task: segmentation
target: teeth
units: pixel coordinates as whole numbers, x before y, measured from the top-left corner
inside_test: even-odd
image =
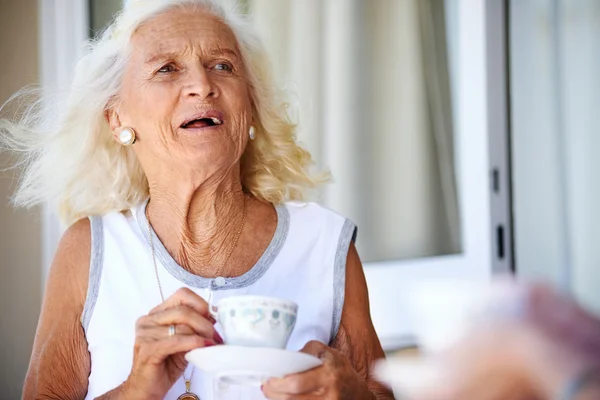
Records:
[[[223,121],[218,118],[214,117],[211,117],[207,119],[210,119],[213,123],[215,125],[221,125]],[[184,127],[184,128],[191,124],[191,123],[195,121],[196,120],[193,120],[188,122],[181,126]]]

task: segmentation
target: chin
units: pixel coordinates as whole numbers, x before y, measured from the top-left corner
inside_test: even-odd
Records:
[[[229,148],[224,148],[220,146],[208,146],[204,144],[195,144],[186,148],[179,158],[180,162],[183,168],[194,170],[198,170],[204,172],[209,171],[216,172],[220,170],[225,170],[235,163],[236,159],[235,153]]]

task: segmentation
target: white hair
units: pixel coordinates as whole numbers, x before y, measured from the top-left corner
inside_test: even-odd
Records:
[[[0,147],[21,153],[22,157],[18,165],[23,167],[24,171],[14,199],[15,205],[28,207],[46,202],[57,207],[63,221],[69,224],[83,217],[128,209],[144,200],[148,195],[147,179],[133,151],[116,143],[105,119],[105,111],[114,107],[130,52],[130,38],[139,26],[149,19],[174,7],[195,5],[218,17],[231,28],[238,42],[248,74],[257,134],[256,140],[250,143],[242,158],[242,183],[244,188],[263,200],[276,203],[291,199],[302,199],[306,191],[323,182],[324,175],[314,177],[306,171],[312,161],[310,155],[295,143],[294,126],[287,117],[286,104],[279,100],[262,44],[235,0],[134,0],[119,14],[111,25],[96,39],[89,41],[85,53],[76,65],[73,81],[68,91],[51,98],[34,90],[23,90],[11,100],[17,99],[26,106],[19,121],[0,120]]]

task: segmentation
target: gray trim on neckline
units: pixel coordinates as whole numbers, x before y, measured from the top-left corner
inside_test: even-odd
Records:
[[[174,260],[156,234],[153,228],[150,227],[153,242],[155,246],[155,253],[157,258],[168,272],[175,278],[188,285],[197,288],[208,288],[210,284],[213,291],[243,288],[249,286],[254,283],[264,275],[271,265],[281,250],[285,242],[289,231],[290,219],[289,212],[285,205],[275,205],[277,216],[277,224],[275,232],[271,241],[258,261],[249,271],[237,277],[225,278],[225,284],[221,286],[214,285],[214,278],[207,278],[197,275],[191,273],[182,267]],[[146,241],[148,241],[148,229],[145,211],[148,203],[148,199],[144,203],[137,207],[135,214],[138,225]]]
[[[350,220],[346,219],[341,231],[338,242],[334,263],[333,286],[334,293],[333,304],[333,315],[330,340],[332,342],[337,336],[341,322],[345,296],[346,270],[346,265],[350,242],[356,240],[357,228],[355,224]]]
[[[91,236],[91,249],[88,285],[86,299],[81,318],[81,325],[86,333],[88,328],[98,296],[103,265],[104,240],[103,227],[103,221],[101,216],[89,216]]]

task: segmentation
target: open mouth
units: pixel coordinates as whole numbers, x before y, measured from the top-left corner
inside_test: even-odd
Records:
[[[191,120],[186,122],[181,125],[181,128],[186,129],[196,129],[216,126],[220,125],[224,122],[222,120],[216,117],[206,117],[204,118],[200,118]]]

